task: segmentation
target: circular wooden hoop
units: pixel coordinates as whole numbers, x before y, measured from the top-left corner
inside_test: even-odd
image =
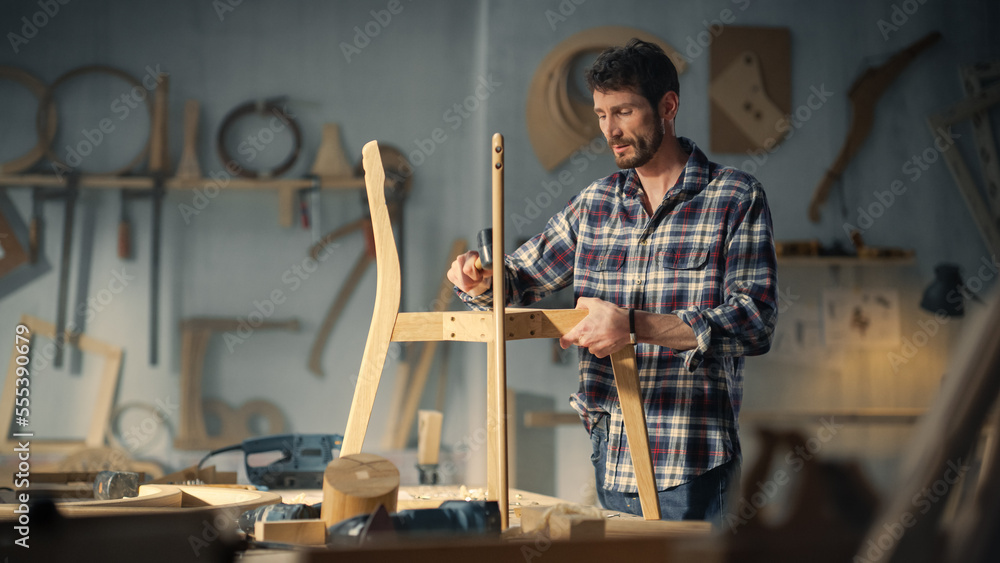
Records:
[[[171,428],[168,418],[156,407],[151,404],[143,402],[130,402],[118,406],[113,410],[109,417],[109,421],[105,435],[107,441],[114,448],[123,450],[130,449],[133,454],[142,451],[140,447],[128,448],[124,445],[119,437],[120,431],[118,427],[119,419],[124,412],[130,409],[136,408],[150,413],[158,422],[163,428],[168,440],[170,440]],[[153,440],[147,440],[147,444]]]
[[[302,139],[301,131],[296,121],[285,112],[278,104],[280,100],[251,101],[236,107],[228,113],[219,129],[217,140],[217,149],[224,166],[229,170],[229,162],[237,163],[236,174],[246,178],[269,178],[279,176],[286,172],[295,164],[301,151]],[[292,131],[294,144],[293,149],[284,161],[271,170],[267,171],[260,171],[248,169],[231,156],[225,145],[225,135],[230,126],[242,117],[251,114],[266,115],[270,113],[282,120]]]
[[[39,101],[39,107],[35,113],[41,113],[41,103],[45,96],[46,86],[42,81],[33,75],[19,68],[8,66],[0,66],[0,79],[6,79],[20,84],[29,90]],[[36,143],[29,151],[14,159],[0,164],[0,174],[15,174],[28,169],[45,155],[47,142],[36,131]],[[54,136],[58,124],[55,104],[50,102],[47,107],[46,120],[49,134]]]
[[[529,137],[536,154],[543,166],[548,170],[552,170],[579,148],[592,140],[600,131],[592,112],[592,105],[583,100],[574,99],[569,92],[567,83],[571,66],[576,57],[590,51],[599,51],[615,45],[623,45],[634,37],[659,45],[673,62],[679,75],[685,71],[687,63],[677,51],[656,36],[638,29],[620,26],[605,26],[582,31],[559,43],[540,63],[532,79],[528,92],[526,114]]]
[[[147,96],[143,101],[148,111],[151,124],[153,119],[153,109],[152,104],[147,102],[150,94],[139,81],[129,74],[119,69],[104,65],[87,65],[69,71],[58,78],[46,89],[42,102],[36,115],[36,128],[45,148],[45,154],[49,160],[65,169],[73,169],[57,157],[51,145],[56,135],[56,127],[50,126],[46,115],[42,108],[54,103],[54,91],[61,85],[70,80],[83,74],[96,73],[110,74],[121,79],[127,83],[147,91]],[[124,174],[134,169],[136,165],[145,158],[149,150],[149,135],[146,135],[146,142],[138,154],[130,161],[120,168],[101,173],[115,176]]]
[[[251,419],[255,416],[260,416],[268,421],[268,434],[280,434],[285,432],[286,420],[283,413],[275,404],[265,400],[258,399],[248,401],[236,409],[218,399],[207,398],[202,401],[204,413],[218,418],[220,423],[220,433],[209,437],[213,439],[228,439],[232,441],[239,441],[249,436],[254,435],[249,425]]]

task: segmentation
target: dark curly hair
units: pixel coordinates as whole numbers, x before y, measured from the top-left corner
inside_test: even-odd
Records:
[[[655,110],[663,95],[670,91],[679,94],[678,76],[674,64],[658,45],[634,38],[623,47],[611,47],[602,52],[591,66],[586,70],[585,79],[590,92],[598,91],[602,92],[631,90],[645,97]]]

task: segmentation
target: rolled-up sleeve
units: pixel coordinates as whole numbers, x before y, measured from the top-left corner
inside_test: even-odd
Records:
[[[756,184],[737,214],[727,247],[725,275],[725,299],[721,305],[708,309],[685,308],[673,312],[693,329],[697,342],[696,348],[681,352],[687,368],[694,371],[707,355],[737,357],[763,354],[769,350],[777,317],[777,271],[770,213],[763,190]]]

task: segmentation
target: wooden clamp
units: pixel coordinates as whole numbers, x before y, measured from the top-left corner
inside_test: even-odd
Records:
[[[532,338],[557,338],[568,332],[589,313],[585,310],[506,309],[503,299],[496,298],[493,312],[478,311],[403,313],[398,312],[401,285],[399,263],[384,196],[384,175],[377,143],[373,141],[365,145],[363,152],[368,198],[374,230],[377,268],[376,293],[373,316],[344,436],[341,455],[361,453],[377,390],[390,342],[437,341],[449,340],[487,343],[488,476],[487,499],[499,501],[503,527],[508,527],[509,507],[507,495],[506,407],[505,341]],[[611,355],[615,379],[623,411],[625,428],[635,468],[643,514],[646,519],[659,520],[660,512],[633,346],[629,345]],[[493,249],[496,256],[503,257],[503,139],[495,134],[493,144],[493,174],[494,232]],[[494,276],[495,295],[503,296],[503,276]]]

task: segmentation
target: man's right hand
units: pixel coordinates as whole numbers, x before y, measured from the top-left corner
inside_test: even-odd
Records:
[[[456,257],[448,272],[447,277],[457,288],[473,297],[480,295],[491,288],[493,271],[477,269],[475,263],[479,255],[477,251],[469,251]]]

